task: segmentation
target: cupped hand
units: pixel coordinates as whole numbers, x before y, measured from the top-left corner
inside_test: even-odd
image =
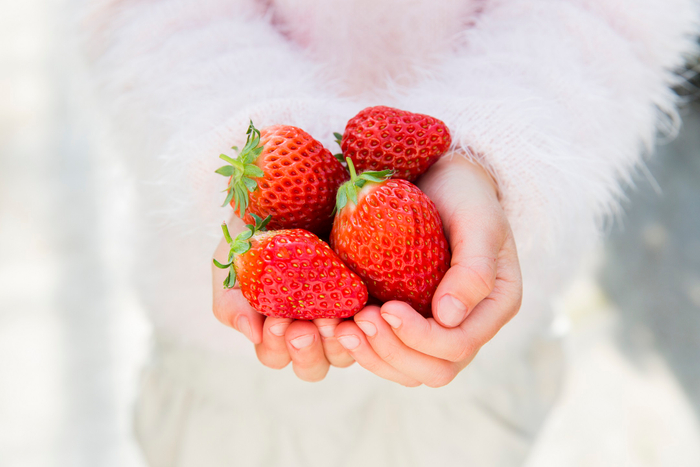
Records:
[[[509,224],[499,202],[496,185],[484,169],[458,155],[449,155],[436,162],[417,184],[434,202],[441,216],[452,254],[451,265],[438,287],[432,301],[433,317],[426,319],[404,302],[392,301],[380,307],[370,306],[359,312],[353,320],[338,324],[335,333],[337,339],[360,365],[381,377],[409,386],[424,384],[433,387],[445,386],[469,364],[478,352],[519,310],[522,296],[522,284],[516,247]]]
[[[271,368],[280,369],[292,362],[295,374],[301,379],[307,381],[318,381],[324,378],[331,366],[346,367],[354,363],[353,357],[342,347],[334,336],[336,326],[340,323],[341,319],[319,319],[312,321],[294,320],[287,318],[266,317],[250,306],[237,285],[230,289],[224,289],[223,283],[229,271],[212,266],[213,288],[213,310],[216,317],[222,323],[239,331],[255,344],[256,353],[261,363]],[[225,261],[229,253],[229,246],[223,237],[214,254],[219,261]],[[235,216],[228,224],[229,230],[233,236],[246,229],[244,223]]]

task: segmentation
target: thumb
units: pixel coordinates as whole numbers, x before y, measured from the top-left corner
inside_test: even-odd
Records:
[[[451,265],[439,285],[433,298],[432,307],[435,319],[445,327],[457,327],[475,307],[492,292],[496,280],[498,256],[506,237],[507,229],[494,213],[480,214],[481,209],[469,212],[457,211],[446,228],[452,251]]]
[[[498,258],[509,232],[509,224],[498,200],[497,188],[493,180],[483,168],[460,157],[439,160],[424,177],[420,187],[434,202],[440,213],[452,253],[451,265],[439,285],[433,297],[432,305],[433,315],[437,322],[446,327],[457,327],[474,308],[480,302],[490,294],[494,287],[496,279]]]

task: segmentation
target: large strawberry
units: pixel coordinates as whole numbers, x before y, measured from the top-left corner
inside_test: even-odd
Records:
[[[370,171],[393,170],[393,177],[412,181],[422,174],[448,150],[451,144],[451,138],[449,130],[445,124],[436,118],[384,106],[376,106],[364,109],[348,121],[343,135],[336,134],[344,157],[350,157],[355,165],[358,172]]]
[[[230,203],[237,215],[249,223],[254,222],[248,213],[264,218],[272,214],[271,229],[303,228],[323,235],[330,230],[337,188],[348,178],[347,172],[337,159],[316,140],[303,130],[290,126],[271,126],[258,131],[251,122],[247,132],[247,143],[235,160],[223,154],[219,157],[230,164],[217,169],[217,173],[229,177],[228,195],[223,205]]]
[[[408,181],[400,179],[384,179],[386,172],[365,172],[357,177],[352,161],[347,159],[352,179],[342,185],[338,193],[338,208],[330,239],[332,247],[344,262],[364,280],[371,295],[383,301],[400,300],[408,303],[425,316],[430,316],[432,296],[450,264],[450,253],[439,214],[433,202],[419,189]]]
[[[225,223],[222,227],[225,237],[231,248],[227,264],[214,260],[215,266],[230,270],[223,287],[232,288],[238,279],[242,293],[252,307],[264,315],[307,320],[319,318],[347,318],[357,313],[366,304],[368,297],[367,288],[361,279],[345,265],[326,243],[310,232],[300,229],[273,231],[261,231],[269,221],[269,217],[263,221],[254,215],[256,222],[233,240]]]

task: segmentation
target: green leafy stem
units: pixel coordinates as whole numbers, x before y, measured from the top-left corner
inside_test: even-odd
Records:
[[[235,159],[225,155],[221,154],[219,158],[229,163],[221,167],[214,172],[230,178],[229,185],[226,190],[228,193],[222,207],[234,201],[234,211],[237,211],[242,218],[248,206],[248,193],[257,190],[257,183],[255,179],[264,176],[264,172],[255,163],[257,159],[262,152],[264,147],[260,143],[260,131],[255,128],[252,119],[246,132],[247,137],[246,144]],[[238,148],[235,145],[232,149],[238,152]]]
[[[367,171],[357,175],[354,165],[350,157],[347,157],[346,160],[351,177],[350,181],[344,183],[339,189],[336,196],[336,209],[339,211],[347,205],[349,199],[356,205],[358,204],[358,193],[365,185],[368,182],[380,183],[390,178],[393,173],[393,170],[373,171]]]
[[[248,224],[246,230],[237,235],[235,239],[232,239],[226,223],[222,223],[222,230],[225,238],[230,247],[227,263],[223,264],[213,258],[214,265],[221,269],[229,269],[229,273],[223,283],[225,289],[233,288],[237,279],[237,275],[234,264],[236,256],[243,254],[250,250],[251,246],[250,238],[256,233],[264,230],[273,216],[268,215],[265,219],[261,219],[258,215],[251,214],[255,221],[254,225]]]

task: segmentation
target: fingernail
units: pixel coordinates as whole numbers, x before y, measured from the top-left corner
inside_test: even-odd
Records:
[[[348,335],[339,337],[338,336],[338,340],[343,347],[348,350],[352,350],[359,346],[360,342],[360,339],[353,335]]]
[[[310,346],[314,339],[314,334],[311,334],[307,335],[301,336],[291,340],[290,342],[297,350]]]
[[[279,323],[272,326],[270,326],[269,331],[276,336],[282,336],[286,333],[285,332],[289,325],[289,323],[283,322],[284,323]]]
[[[334,335],[334,326],[328,325],[326,326],[322,326],[318,328],[320,333],[322,337],[327,338],[333,337]]]
[[[237,321],[237,327],[238,331],[242,333],[252,342],[252,331],[249,320],[246,316],[240,316]]]
[[[457,326],[462,322],[465,316],[467,309],[465,305],[453,296],[448,294],[442,297],[439,302],[438,313],[440,320],[444,325],[451,326]]]
[[[401,326],[402,322],[401,319],[393,315],[387,313],[383,313],[382,315],[381,313],[382,318],[393,328],[395,329]]]
[[[377,331],[377,330],[374,324],[370,322],[366,321],[357,321],[356,323],[365,334],[370,337],[375,335]]]

